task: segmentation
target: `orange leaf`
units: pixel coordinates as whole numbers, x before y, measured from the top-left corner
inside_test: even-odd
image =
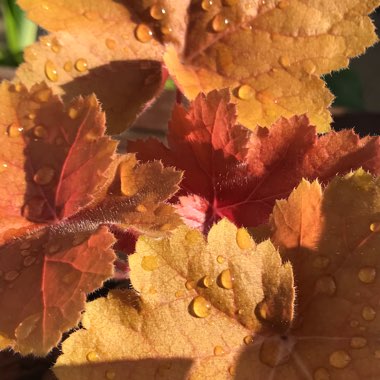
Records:
[[[263,306],[263,299],[268,307],[267,318],[272,318],[275,311],[282,310],[282,316],[277,320],[271,319],[273,323],[280,322],[282,330],[291,320],[294,294],[291,268],[289,264],[282,265],[279,255],[268,240],[256,247],[246,230],[238,229],[225,219],[210,229],[207,244],[201,232],[184,227],[177,229],[170,238],[160,240],[142,237],[138,241],[135,254],[130,256],[131,282],[141,296],[131,292],[112,292],[107,299],[99,299],[89,304],[82,322],[85,329],[72,334],[63,344],[62,349],[64,353],[57,361],[54,372],[62,379],[70,379],[73,372],[80,378],[103,379],[106,372],[113,372],[115,376],[139,379],[132,360],[139,360],[141,364],[145,363],[145,376],[157,373],[163,379],[206,379],[210,378],[227,379],[234,373],[236,360],[257,335],[263,332],[261,320],[256,315]],[[182,361],[181,371],[188,369],[186,376],[182,371],[177,375],[173,372],[179,368],[175,363]],[[162,368],[162,360],[174,360],[174,365]]]
[[[173,208],[163,202],[176,191],[181,174],[172,168],[164,168],[159,161],[139,166],[133,154],[120,156],[115,153],[117,143],[104,135],[105,127],[104,117],[94,96],[73,101],[67,106],[44,85],[36,85],[28,92],[24,86],[3,82],[0,89],[0,124],[3,149],[0,153],[0,160],[3,164],[1,173],[0,232],[0,303],[2,312],[0,316],[0,349],[11,345],[14,350],[25,353],[45,354],[58,343],[63,332],[77,325],[85,303],[85,295],[100,287],[105,280],[113,276],[113,264],[116,257],[111,247],[116,240],[104,224],[160,235],[180,224]],[[125,183],[134,185],[133,192],[125,193]]]

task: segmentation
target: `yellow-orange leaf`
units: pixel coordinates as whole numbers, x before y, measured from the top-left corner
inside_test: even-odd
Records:
[[[380,212],[379,181],[363,171],[359,170],[344,177],[336,177],[323,192],[318,184],[304,182],[295,190],[287,201],[279,201],[275,207],[271,223],[274,239],[279,246],[283,257],[292,263],[297,291],[295,318],[292,326],[282,337],[282,343],[279,335],[272,337],[272,344],[268,341],[245,355],[251,358],[251,369],[257,373],[257,379],[334,379],[367,380],[378,378],[380,371],[380,344],[379,340],[380,326],[380,312],[379,279],[380,263],[379,255],[380,237],[379,232]]]
[[[63,354],[58,360],[55,370],[60,379],[84,378],[103,379],[107,371],[113,371],[116,378],[142,379],[141,372],[135,372],[135,367],[145,363],[145,379],[149,374],[158,373],[162,379],[203,379],[207,378],[230,379],[240,354],[256,335],[267,331],[268,326],[275,326],[278,331],[284,331],[291,321],[294,296],[291,265],[282,265],[279,255],[269,241],[256,246],[244,229],[238,229],[226,220],[222,220],[210,230],[207,243],[199,231],[183,227],[178,228],[171,238],[157,240],[145,237],[139,238],[135,254],[130,257],[131,281],[140,296],[131,291],[124,293],[114,292],[106,299],[99,299],[89,304],[83,320],[84,330],[78,331],[63,343]],[[162,360],[173,360],[174,365],[162,366]],[[88,366],[92,361],[96,366]]]

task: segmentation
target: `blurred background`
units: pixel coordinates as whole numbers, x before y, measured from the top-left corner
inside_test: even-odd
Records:
[[[367,50],[366,54],[351,60],[350,68],[324,76],[328,86],[336,97],[332,111],[334,118],[334,129],[353,128],[361,134],[380,134],[380,43]],[[26,18],[24,12],[15,4],[16,0],[0,0],[0,78],[11,78],[15,67],[22,62],[24,48],[35,41],[37,36],[45,32]],[[149,111],[155,115],[154,119],[157,124],[157,113],[162,116],[170,110],[171,103],[168,107],[159,102]],[[162,95],[161,103],[173,102],[176,96],[170,92]],[[380,30],[380,8],[371,15],[378,30]],[[136,124],[149,125],[149,114],[140,118]],[[168,116],[163,118],[165,120],[161,126],[154,125],[153,129],[162,131],[166,126]],[[167,89],[173,89],[173,83],[167,83]]]

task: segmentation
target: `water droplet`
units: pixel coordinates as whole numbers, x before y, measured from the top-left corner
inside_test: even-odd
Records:
[[[0,173],[4,172],[6,170],[8,166],[6,163],[4,163],[0,165]]]
[[[63,69],[67,72],[68,72],[72,71],[73,65],[71,61],[66,61],[63,66]]]
[[[237,230],[236,239],[237,245],[241,248],[239,249],[245,250],[249,249],[253,247],[253,242],[251,237],[248,232],[245,228],[240,228]]]
[[[229,367],[228,370],[228,371],[231,376],[235,376],[236,374],[236,366],[233,365]]]
[[[243,340],[246,345],[248,345],[252,343],[253,341],[253,337],[252,335],[248,335],[246,336],[245,336]]]
[[[353,348],[358,349],[365,347],[367,343],[367,340],[365,338],[361,337],[353,337],[350,342],[350,346]]]
[[[265,339],[260,348],[259,357],[261,362],[273,368],[288,361],[289,360],[293,345],[288,345],[278,336],[273,336],[275,337]]]
[[[35,182],[40,185],[46,185],[50,183],[53,180],[55,173],[54,169],[50,167],[46,166],[41,168],[35,173],[35,175],[33,177],[34,182]]]
[[[48,101],[49,100],[52,93],[50,89],[42,89],[38,91],[34,94],[35,101],[36,100],[39,102],[44,103]]]
[[[279,58],[279,61],[280,65],[284,67],[285,68],[289,67],[291,64],[289,56],[284,55]]]
[[[256,99],[262,103],[264,104],[268,104],[272,103],[274,98],[272,93],[268,90],[263,90],[256,93]]]
[[[18,125],[20,124],[12,123],[7,129],[7,133],[9,137],[13,138],[18,137],[22,134],[23,130],[23,128]]]
[[[380,359],[380,350],[376,350],[374,353],[374,355],[376,359]]]
[[[183,290],[177,290],[175,293],[175,297],[178,298],[180,298],[184,296],[184,294]]]
[[[289,0],[280,0],[279,4],[278,2],[278,6],[280,9],[284,9],[288,7],[289,5]]]
[[[88,70],[88,65],[87,60],[83,58],[79,58],[75,63],[75,69],[79,72],[86,72],[84,71]]]
[[[28,119],[33,120],[36,118],[36,113],[35,112],[31,112],[27,115]]]
[[[221,287],[225,288],[226,289],[232,289],[233,285],[234,278],[231,275],[231,273],[229,269],[225,269],[227,270],[223,270],[218,277],[219,282]]]
[[[148,255],[150,256],[145,256],[142,258],[141,265],[144,270],[148,271],[152,271],[158,268],[158,257],[155,255]]]
[[[141,212],[139,213],[144,213],[148,211],[146,207],[142,204],[140,204],[136,207],[136,211]]]
[[[15,86],[15,91],[19,93],[23,90],[24,87],[23,86],[21,83],[17,83]]]
[[[200,285],[206,288],[207,288],[211,287],[214,281],[212,278],[206,275],[206,276],[203,277],[200,281]]]
[[[326,294],[331,296],[335,294],[336,290],[336,285],[335,281],[333,277],[329,275],[328,275],[320,277],[316,282],[315,287],[316,294],[317,293]]]
[[[370,231],[373,232],[379,232],[380,230],[380,222],[373,222],[375,223],[371,223],[370,226]]]
[[[70,107],[67,112],[69,117],[74,120],[75,119],[77,118],[79,113],[78,109],[74,108],[75,107]]]
[[[153,33],[151,29],[145,24],[140,24],[136,27],[135,32],[135,36],[139,42],[146,43],[150,41],[153,37]]]
[[[358,327],[359,325],[359,321],[355,320],[351,320],[350,322],[350,326],[354,328],[354,327]]]
[[[225,30],[228,26],[229,24],[229,20],[224,15],[220,14],[219,14],[215,16],[212,21],[212,29],[216,32],[221,32]]]
[[[369,306],[365,306],[362,310],[362,314],[361,314],[363,319],[367,321],[373,321],[376,317],[376,312],[373,308]]]
[[[364,283],[369,284],[374,282],[376,277],[376,269],[373,267],[364,267],[359,270],[358,275],[359,280]]]
[[[224,347],[222,347],[218,345],[214,347],[214,351],[213,351],[215,356],[219,356],[224,354],[225,352],[223,348]]]
[[[115,40],[113,39],[108,38],[105,40],[105,44],[107,48],[111,50],[115,50],[117,45]]]
[[[195,288],[195,286],[196,286],[194,281],[186,281],[185,286],[187,290],[191,290]]]
[[[211,309],[211,305],[205,298],[201,296],[197,296],[191,301],[190,305],[190,309],[191,311],[196,317],[203,318],[207,317],[210,313]]]
[[[116,374],[115,372],[111,370],[107,370],[105,373],[105,378],[108,380],[114,380],[116,378]]]
[[[49,244],[47,249],[48,251],[48,253],[52,254],[58,252],[60,250],[61,246],[60,244],[56,242],[51,242],[53,243]]]
[[[330,263],[330,259],[327,257],[322,255],[317,255],[313,261],[313,266],[318,269],[323,269],[327,268]]]
[[[36,137],[40,138],[44,138],[48,137],[48,133],[45,127],[44,127],[40,125],[38,126],[37,126],[33,129],[33,133]]]
[[[150,9],[150,14],[153,19],[158,20],[162,20],[166,15],[166,9],[158,4],[154,4]]]
[[[225,262],[225,260],[224,256],[220,255],[218,255],[216,260],[217,260],[218,263],[221,264]]]
[[[242,100],[248,100],[252,98],[255,94],[255,92],[253,88],[249,85],[247,84],[243,84],[238,88],[237,93],[238,97]]]
[[[304,62],[302,66],[304,70],[307,74],[312,75],[316,70],[316,65],[310,60],[308,60]]]
[[[95,362],[99,360],[99,356],[97,352],[93,351],[91,351],[86,355],[86,359],[90,362]]]
[[[36,260],[37,259],[33,256],[28,256],[24,258],[23,262],[24,266],[26,266],[27,267],[32,265]]]
[[[44,68],[45,74],[48,79],[53,82],[57,82],[59,78],[56,66],[55,65],[51,60],[47,60]]]
[[[9,271],[5,273],[4,278],[7,281],[12,281],[16,279],[19,275],[20,273],[16,271]]]
[[[167,36],[171,34],[172,32],[172,28],[168,25],[162,25],[160,29],[161,33],[165,36]]]
[[[313,380],[330,380],[330,375],[326,368],[321,367],[316,370],[313,375]]]
[[[22,250],[25,250],[30,249],[32,245],[31,241],[27,240],[27,241],[22,242],[20,246],[21,251]]]
[[[205,11],[209,11],[211,8],[213,4],[213,0],[202,0],[201,4],[201,8]]]
[[[22,321],[17,327],[16,331],[16,335],[19,340],[23,340],[27,338],[37,327],[37,323],[41,320],[41,316],[40,312],[35,314],[31,315]]]
[[[46,201],[44,199],[37,197],[33,197],[27,201],[23,209],[23,216],[27,218],[35,218],[36,216],[40,216],[44,208],[45,204]]]
[[[172,227],[173,226],[169,223],[164,223],[166,224],[161,225],[159,229],[161,230],[159,231],[167,231],[171,229]]]
[[[59,44],[58,40],[54,38],[52,41],[51,45],[51,49],[54,53],[58,53],[61,49],[61,45]]]
[[[233,6],[237,4],[238,0],[223,0],[223,5],[228,6]]]
[[[329,356],[329,361],[330,365],[336,368],[341,369],[346,367],[350,363],[351,359],[350,355],[347,352],[343,350],[339,350],[334,352]]]

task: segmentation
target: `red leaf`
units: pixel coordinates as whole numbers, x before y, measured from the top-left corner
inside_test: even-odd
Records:
[[[235,106],[231,104],[227,91],[212,92],[207,95],[199,95],[191,105],[189,112],[180,106],[176,106],[169,127],[168,148],[156,140],[129,142],[129,150],[137,153],[139,158],[144,161],[160,159],[167,165],[174,166],[185,171],[178,198],[171,199],[189,226],[197,226],[206,231],[220,218],[227,217],[237,225],[256,226],[267,221],[276,199],[287,197],[303,177],[312,180],[316,178],[325,183],[337,174],[342,174],[361,166],[366,170],[376,173],[380,172],[380,154],[379,139],[375,137],[360,138],[352,131],[332,132],[321,137],[317,136],[315,127],[310,125],[306,116],[293,117],[289,120],[283,118],[276,122],[270,129],[258,127],[252,131],[236,124]]]

